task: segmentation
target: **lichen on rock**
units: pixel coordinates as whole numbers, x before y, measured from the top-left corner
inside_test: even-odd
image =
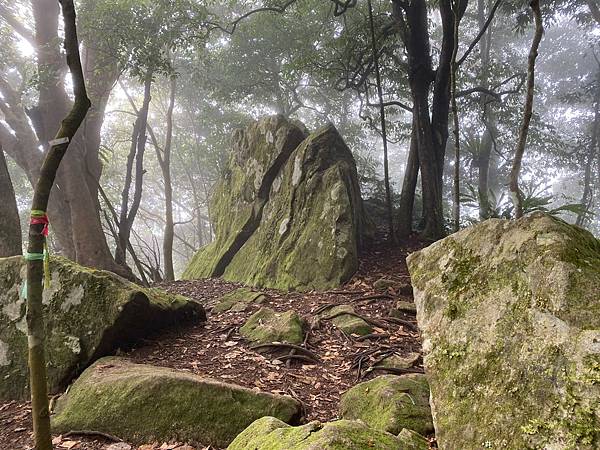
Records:
[[[383,375],[355,386],[342,395],[340,403],[340,414],[343,419],[361,420],[372,428],[397,434],[404,428],[426,435],[433,432],[433,425],[429,400],[429,387],[425,376],[420,374],[408,374],[403,376],[391,375]]]
[[[303,319],[294,311],[289,311],[282,313],[276,312],[269,308],[263,307],[251,316],[239,330],[240,334],[249,340],[256,343],[285,342],[295,344],[303,343],[304,334],[303,329]]]
[[[436,436],[441,449],[469,448],[530,449],[597,449],[600,444],[600,242],[584,230],[547,215],[536,213],[515,221],[492,219],[464,230],[409,256],[408,264],[414,286],[418,322],[424,337],[424,362],[430,383]]]
[[[226,450],[361,450],[373,449],[382,450],[426,450],[427,447],[415,445],[414,436],[405,436],[398,437],[386,432],[373,429],[358,421],[342,420],[323,424],[315,421],[302,426],[292,427],[272,417],[265,417],[256,421],[236,437]]]
[[[333,125],[329,125],[305,137],[299,129],[281,117],[262,119],[239,133],[246,137],[242,144],[234,146],[225,177],[220,181],[214,195],[211,212],[216,221],[216,241],[200,250],[184,273],[184,278],[197,278],[222,275],[225,279],[255,286],[302,290],[333,288],[348,280],[358,268],[358,254],[366,227],[355,162],[350,151]],[[247,166],[248,154],[271,155],[265,159],[273,162],[270,170],[265,172],[259,193],[246,185],[255,179],[242,169]],[[285,136],[286,145],[262,145],[260,129],[273,129]]]
[[[225,447],[241,432],[254,421],[264,416],[273,416],[280,420],[294,424],[298,421],[301,409],[300,403],[291,397],[265,393],[167,368],[133,363],[123,358],[107,357],[98,361],[84,372],[64,395],[58,400],[52,424],[54,433],[63,433],[73,430],[92,430],[111,434],[138,444],[156,441],[184,441],[205,446]]]
[[[166,326],[187,321],[205,320],[205,314],[201,305],[181,296],[172,295],[158,289],[144,289],[112,273],[85,268],[63,258],[52,257],[51,264],[52,279],[50,289],[44,290],[43,301],[47,341],[46,345],[49,391],[55,393],[92,362],[96,359],[114,350],[118,346],[130,344],[133,340]],[[26,302],[20,295],[21,288],[25,282],[24,260],[20,257],[0,258],[0,399],[24,399],[28,397],[27,330],[25,319]]]

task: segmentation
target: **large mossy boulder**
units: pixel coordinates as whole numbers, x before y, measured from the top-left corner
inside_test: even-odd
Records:
[[[282,342],[294,344],[299,344],[303,342],[304,337],[303,324],[303,320],[295,311],[277,312],[269,308],[263,307],[251,316],[239,330],[240,334],[249,340],[256,343],[261,343]]]
[[[235,134],[233,148],[226,172],[218,184],[213,197],[211,212],[216,221],[216,240],[196,254],[184,274],[184,279],[217,276],[255,286],[302,290],[333,288],[348,280],[358,268],[358,253],[365,227],[365,220],[354,158],[334,126],[329,125],[306,137],[300,129],[279,115],[260,120]]]
[[[588,232],[547,215],[537,213],[515,221],[492,219],[462,231],[409,256],[408,263],[414,287],[418,322],[424,338],[424,362],[430,383],[436,436],[441,449],[474,448],[525,449],[600,449],[600,242]]]
[[[107,357],[98,361],[84,372],[59,400],[52,421],[52,428],[55,433],[63,433],[73,430],[91,430],[108,433],[137,444],[155,441],[182,441],[202,445],[210,445],[221,448],[227,446],[236,436],[257,419],[266,416],[273,416],[284,422],[296,423],[300,416],[301,404],[291,397],[259,392],[239,386],[225,383],[172,369],[133,363],[123,358]]]
[[[420,374],[398,375],[383,375],[368,381],[358,384],[342,395],[340,403],[340,414],[343,419],[361,420],[372,428],[398,435],[403,427],[425,435],[433,433],[433,425],[429,400],[429,387],[425,376]]]
[[[265,417],[255,422],[235,438],[226,450],[355,450],[365,450],[369,449],[386,450],[427,450],[429,446],[424,438],[419,439],[411,433],[403,433],[399,436],[370,428],[363,423],[356,421],[343,420],[322,424],[318,422],[312,422],[303,426],[292,427],[273,417]]]
[[[183,297],[169,294],[157,289],[144,289],[112,273],[88,269],[60,257],[53,257],[51,261],[51,287],[43,292],[43,301],[47,340],[46,344],[48,372],[48,383],[50,392],[55,393],[92,362],[116,349],[165,326],[187,322],[205,320],[205,313],[201,305]],[[0,258],[0,399],[26,399],[28,394],[26,302],[21,295],[26,273],[24,261],[21,257]]]

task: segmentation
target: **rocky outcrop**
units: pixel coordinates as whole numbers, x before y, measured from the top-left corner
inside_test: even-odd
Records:
[[[303,326],[303,322],[300,316],[294,311],[289,311],[282,313],[277,312],[269,308],[263,307],[251,316],[239,330],[240,334],[252,342],[259,343],[284,342],[294,344],[299,344],[303,342],[304,337]]]
[[[333,125],[329,125],[306,137],[301,129],[280,116],[263,119],[236,133],[227,170],[215,189],[211,212],[216,221],[216,240],[196,254],[183,275],[184,279],[217,276],[255,286],[303,290],[333,288],[348,280],[359,266],[357,258],[365,222],[355,162],[350,151]]]
[[[264,416],[273,416],[285,422],[296,423],[300,416],[301,404],[291,397],[264,393],[171,369],[133,363],[123,358],[109,357],[98,361],[84,372],[58,402],[52,424],[54,433],[63,433],[73,430],[92,430],[116,435],[133,443],[174,440],[222,448],[226,446],[241,432],[254,421]]]
[[[169,294],[157,289],[144,289],[111,273],[84,268],[63,258],[53,257],[51,263],[51,286],[43,292],[43,300],[47,339],[48,384],[51,393],[56,392],[93,361],[119,347],[168,325],[190,321],[205,320],[205,314],[201,305],[183,297]],[[26,302],[21,295],[26,273],[22,257],[0,258],[0,399],[25,399],[28,394]]]
[[[343,420],[322,424],[318,422],[314,422],[298,427],[292,427],[273,417],[265,417],[256,421],[239,435],[229,446],[226,450],[323,450],[327,449],[360,450],[370,449],[385,450],[427,450],[429,446],[424,438],[417,436],[413,433],[404,431],[398,436],[370,428],[363,423],[356,421]]]
[[[426,435],[433,432],[431,409],[429,405],[429,387],[425,376],[420,374],[398,375],[383,375],[368,381],[358,384],[342,395],[340,403],[340,414],[342,418],[362,421],[372,428],[397,434],[404,428]]]
[[[457,233],[409,257],[408,264],[414,285],[418,322],[424,337],[424,362],[430,383],[436,436],[441,449],[474,448],[523,449],[531,448],[592,450],[600,447],[600,242],[588,232],[547,215],[534,214],[515,221],[492,219]]]

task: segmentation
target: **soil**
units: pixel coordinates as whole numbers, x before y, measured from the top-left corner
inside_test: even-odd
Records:
[[[329,292],[287,293],[266,289],[261,290],[268,298],[262,305],[278,311],[296,310],[305,320],[310,330],[303,346],[318,358],[315,362],[294,360],[284,361],[291,350],[282,348],[255,349],[238,334],[238,329],[260,306],[252,304],[246,311],[209,314],[208,322],[194,326],[169,330],[136,343],[133,348],[117,350],[116,354],[130,358],[136,362],[169,367],[268,392],[291,395],[303,403],[305,420],[331,421],[337,418],[340,396],[355,384],[386,372],[370,369],[384,357],[391,354],[405,355],[422,350],[414,315],[408,314],[399,321],[387,317],[397,300],[412,300],[410,281],[405,262],[406,255],[421,246],[414,242],[404,248],[375,247],[362,256],[359,270],[345,286]],[[32,448],[32,430],[29,403],[13,402],[0,403],[0,449],[21,450]],[[107,435],[74,435],[54,437],[55,449],[124,450],[132,449],[149,450],[201,450],[181,443],[152,443],[139,447],[116,442]],[[327,320],[315,321],[315,316],[321,309],[338,304],[352,304],[356,312],[375,324],[373,335],[365,339],[346,335],[336,328]],[[241,285],[219,279],[180,281],[161,285],[164,289],[184,295],[199,301],[210,311],[220,297]],[[396,282],[396,287],[383,292],[375,290],[373,283],[382,278]],[[410,371],[423,371],[420,358]]]

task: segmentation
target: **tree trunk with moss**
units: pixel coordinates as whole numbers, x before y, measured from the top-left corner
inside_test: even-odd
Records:
[[[0,257],[14,256],[22,254],[22,243],[21,230],[18,210],[13,187],[8,170],[3,150],[0,146],[0,205],[4,205],[0,209]]]
[[[72,109],[63,120],[55,139],[46,154],[34,192],[32,204],[32,218],[29,230],[29,241],[27,259],[27,315],[30,381],[32,404],[32,416],[36,450],[52,450],[45,355],[45,332],[42,303],[43,286],[42,281],[44,270],[42,258],[45,245],[44,224],[42,218],[46,219],[45,213],[47,209],[51,189],[53,185],[61,162],[73,137],[84,119],[91,104],[88,98],[80,59],[76,26],[75,8],[72,0],[60,0],[64,22],[64,45],[68,66],[71,73],[75,98]]]

